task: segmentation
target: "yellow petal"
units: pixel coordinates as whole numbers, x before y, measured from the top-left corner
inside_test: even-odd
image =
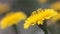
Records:
[[[38,21],[38,25],[41,25],[39,24],[43,25],[43,21]]]

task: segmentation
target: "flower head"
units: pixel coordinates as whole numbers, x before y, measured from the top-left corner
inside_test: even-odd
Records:
[[[7,3],[0,2],[0,14],[5,13],[8,11],[10,11],[10,5]]]
[[[39,3],[42,4],[46,3],[48,0],[38,0]]]
[[[12,12],[10,13],[9,13],[2,19],[1,24],[1,28],[4,29],[8,26],[12,26],[12,25],[16,24],[22,20],[25,20],[26,19],[26,15],[22,12]]]
[[[27,18],[26,22],[25,20],[24,28],[27,29],[29,26],[34,25],[37,23],[39,26],[40,24],[43,25],[43,20],[48,19],[49,19],[57,14],[57,12],[56,12],[52,9],[47,9],[41,10],[43,9],[37,9],[37,11],[32,12],[31,16]]]
[[[50,8],[54,9],[55,10],[60,10],[60,1],[58,1],[56,2],[52,4],[51,4]]]

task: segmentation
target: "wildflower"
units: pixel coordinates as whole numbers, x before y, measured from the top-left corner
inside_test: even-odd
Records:
[[[56,2],[52,4],[51,4],[50,8],[57,10],[60,10],[60,1]]]
[[[38,2],[42,4],[47,2],[49,0],[38,0]]]
[[[37,13],[36,11],[32,12],[31,16],[27,18],[26,22],[25,20],[24,28],[27,29],[29,26],[34,25],[37,23],[39,25],[43,25],[43,20],[48,19],[49,19],[57,14],[57,12],[56,12],[52,9],[47,9],[41,10],[43,9],[37,9]]]
[[[7,3],[0,2],[0,14],[4,13],[10,10],[10,5]]]
[[[22,20],[25,20],[26,19],[26,15],[22,12],[12,12],[8,14],[2,19],[1,24],[1,28],[4,29],[9,26],[13,26],[12,25],[16,24]]]

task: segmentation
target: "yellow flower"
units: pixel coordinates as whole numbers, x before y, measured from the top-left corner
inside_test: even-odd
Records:
[[[0,2],[0,14],[4,13],[10,10],[10,5],[8,3],[4,3]]]
[[[42,4],[47,2],[49,0],[38,0],[38,2]]]
[[[37,13],[36,11],[32,12],[31,16],[27,18],[26,22],[25,20],[24,28],[27,29],[29,26],[34,25],[37,23],[39,26],[40,24],[43,25],[43,20],[48,19],[49,19],[57,14],[57,12],[56,12],[52,9],[47,9],[41,10],[43,9],[37,9]]]
[[[19,21],[24,20],[26,19],[26,15],[22,12],[12,12],[8,14],[2,19],[1,24],[1,28],[4,29],[9,26],[12,26],[13,24],[17,24]]]
[[[60,13],[58,13],[58,14],[50,19],[54,22],[56,22],[58,20],[60,20]]]
[[[60,10],[60,1],[56,2],[52,4],[51,4],[50,8],[57,10]]]

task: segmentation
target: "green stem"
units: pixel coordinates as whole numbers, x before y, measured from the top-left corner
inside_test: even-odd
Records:
[[[15,24],[14,23],[13,27],[16,33],[17,34],[18,34],[17,28]]]
[[[48,34],[47,25],[45,21],[44,20],[44,24],[42,25],[37,25],[45,32],[43,33]]]

